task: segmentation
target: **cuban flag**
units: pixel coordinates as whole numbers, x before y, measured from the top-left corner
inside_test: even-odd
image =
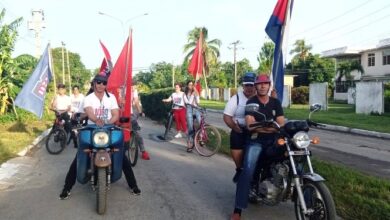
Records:
[[[284,76],[285,58],[282,53],[286,54],[287,50],[287,43],[289,26],[291,14],[293,6],[293,0],[278,0],[278,1],[270,18],[265,29],[265,31],[270,38],[275,44],[274,55],[272,69],[272,80],[275,88],[277,92],[277,96],[281,103],[283,102]]]
[[[14,105],[33,113],[41,119],[43,114],[45,96],[46,94],[48,85],[52,77],[51,66],[50,45],[48,44],[38,64],[28,80],[24,85],[22,89],[17,96],[15,100]]]

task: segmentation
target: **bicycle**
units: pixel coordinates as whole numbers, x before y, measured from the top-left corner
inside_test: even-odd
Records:
[[[66,132],[64,127],[65,123],[65,121],[62,117],[62,113],[61,115],[58,111],[51,109],[50,110],[55,112],[56,117],[54,121],[53,126],[51,130],[46,139],[45,143],[47,151],[51,154],[57,154],[61,153],[64,149],[66,145],[67,139],[67,132]]]
[[[194,122],[193,124],[195,132],[194,134],[195,134],[193,138],[193,147],[195,147],[196,151],[202,156],[209,157],[213,155],[218,152],[218,151],[221,146],[221,136],[217,128],[205,122],[206,109],[204,108],[197,107],[193,106],[193,108],[197,109],[201,114],[201,118],[198,129],[195,129],[195,122],[196,117],[193,117]]]
[[[139,135],[138,131],[141,129],[136,119],[132,120],[131,121],[131,129],[129,130],[130,132],[130,138],[129,142],[126,142],[126,152],[125,154],[128,158],[132,167],[133,167],[137,164],[139,152],[139,141],[138,137]]]

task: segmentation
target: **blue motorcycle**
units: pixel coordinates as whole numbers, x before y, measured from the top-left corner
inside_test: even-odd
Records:
[[[98,214],[104,214],[106,210],[107,196],[107,192],[110,188],[110,184],[115,182],[121,178],[122,172],[122,164],[124,153],[123,129],[114,125],[104,125],[103,127],[99,127],[96,125],[88,125],[78,130],[78,137],[79,145],[77,155],[77,181],[82,184],[90,183],[94,191],[96,191],[96,205]]]

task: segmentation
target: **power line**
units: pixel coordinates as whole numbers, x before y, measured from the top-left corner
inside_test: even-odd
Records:
[[[333,21],[338,19],[346,15],[363,6],[372,1],[373,0],[369,0],[357,6],[356,7],[346,11],[341,14],[330,19],[324,22],[311,27],[299,33],[292,36],[292,38],[303,34],[311,31],[317,29],[317,28],[322,26]]]
[[[310,38],[309,39],[308,41],[313,41],[314,38],[315,40],[323,38],[325,36],[329,35],[329,34],[346,27],[357,22],[361,21],[361,20],[376,14],[381,11],[389,7],[390,7],[390,4],[386,5],[386,6],[379,9],[375,11],[362,16],[348,23],[330,30],[327,30],[326,33]]]

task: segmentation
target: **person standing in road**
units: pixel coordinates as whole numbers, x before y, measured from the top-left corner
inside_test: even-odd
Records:
[[[188,132],[187,139],[187,152],[191,152],[193,147],[193,138],[195,134],[195,132],[193,122],[194,122],[193,117],[195,116],[198,123],[199,125],[200,123],[201,117],[200,113],[198,109],[200,101],[199,93],[198,92],[194,86],[194,82],[191,80],[187,82],[187,85],[185,91],[184,101],[186,105],[186,116]]]
[[[230,142],[231,154],[232,158],[235,163],[236,167],[236,173],[233,178],[233,182],[236,183],[241,172],[242,168],[242,162],[247,134],[248,134],[246,127],[245,120],[245,108],[247,100],[251,97],[255,95],[256,89],[255,91],[254,84],[256,75],[251,72],[247,72],[241,79],[242,83],[243,91],[238,93],[230,98],[225,107],[223,118],[226,125],[231,128],[230,137]]]
[[[164,102],[173,102],[173,106],[172,107],[176,126],[177,132],[177,133],[174,138],[181,138],[183,137],[182,133],[187,134],[186,110],[185,105],[184,98],[185,94],[181,91],[182,87],[180,83],[176,83],[175,86],[175,92],[171,94],[169,98],[161,100]]]

